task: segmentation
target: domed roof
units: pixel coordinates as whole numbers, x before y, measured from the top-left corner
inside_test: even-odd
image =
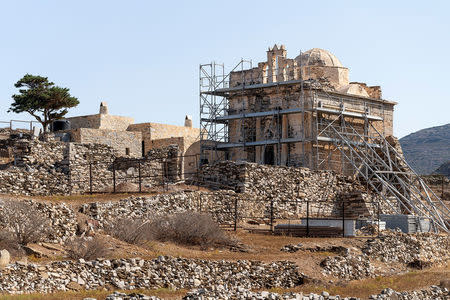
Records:
[[[369,96],[367,92],[360,84],[355,83],[351,83],[338,89],[339,92],[354,95],[366,97],[370,97]]]
[[[344,67],[337,57],[328,51],[318,48],[314,48],[307,51],[296,57],[296,59],[300,66],[300,58],[302,66],[319,66],[340,67]]]

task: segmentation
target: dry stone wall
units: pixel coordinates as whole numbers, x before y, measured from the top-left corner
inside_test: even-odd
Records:
[[[152,161],[152,159],[118,158],[115,150],[110,146],[92,143],[84,144],[79,143],[47,142],[21,140],[15,143],[15,164],[0,170],[0,193],[22,195],[38,195],[73,194],[94,191],[112,191],[115,177],[116,184],[137,183],[140,172],[142,185],[148,187],[161,184],[165,181],[176,181],[179,177],[178,171],[179,165],[177,159],[168,158],[166,157],[175,150],[166,151],[160,155],[167,158],[159,161]]]
[[[30,293],[34,292],[47,293],[58,291],[67,291],[75,287],[88,290],[99,289],[112,286],[122,290],[167,288],[174,289],[194,288],[199,286],[206,287],[222,284],[229,286],[240,286],[247,289],[276,288],[274,287],[289,288],[302,284],[303,278],[294,262],[280,261],[268,263],[242,260],[236,261],[213,261],[194,259],[189,259],[161,256],[153,260],[133,259],[119,259],[111,260],[99,259],[91,261],[66,261],[54,262],[44,265],[16,263],[8,266],[0,272],[0,292],[7,293]]]
[[[114,220],[120,218],[128,218],[133,219],[142,218],[144,219],[162,215],[172,214],[187,211],[196,211],[209,213],[218,222],[222,224],[227,223],[232,223],[234,219],[235,204],[238,199],[238,214],[242,215],[244,211],[250,209],[242,199],[242,195],[238,194],[233,191],[202,192],[198,191],[183,191],[167,194],[161,194],[149,197],[132,197],[115,202],[96,202],[85,204],[80,208],[80,212],[89,216],[97,221],[100,227],[108,226]]]
[[[309,202],[311,216],[323,216],[342,217],[342,202],[345,202],[344,214],[348,217],[375,215],[378,210],[378,198],[366,190],[366,188],[351,178],[327,171],[315,171],[305,168],[260,165],[255,163],[223,161],[212,165],[207,165],[202,168],[199,179],[213,186],[231,189],[243,194],[244,198],[255,203],[255,208],[266,203],[264,207],[267,211],[267,202],[273,201],[275,205],[275,210],[283,214],[282,216],[301,216],[306,210],[306,203]],[[380,202],[380,212],[391,212],[390,205]]]

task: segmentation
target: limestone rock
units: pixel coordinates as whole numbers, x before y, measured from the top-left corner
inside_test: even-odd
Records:
[[[7,266],[10,262],[10,252],[5,249],[4,249],[0,251],[0,267],[4,267]]]

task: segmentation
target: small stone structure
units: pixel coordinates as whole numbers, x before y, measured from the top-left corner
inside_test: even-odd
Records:
[[[164,181],[170,182],[179,180],[181,175],[178,169],[179,165],[177,158],[177,149],[175,144],[170,150],[162,150],[158,160],[150,159],[139,159],[118,156],[116,150],[109,146],[103,144],[89,143],[68,143],[57,141],[47,142],[23,140],[18,140],[13,147],[15,155],[13,164],[9,164],[0,171],[0,193],[24,195],[35,195],[76,194],[91,191],[113,191],[115,178],[117,187],[120,183],[131,183],[136,182],[140,172],[141,178],[141,185],[148,187],[159,185]]]
[[[134,119],[126,117],[109,115],[106,102],[101,102],[99,114],[67,118],[71,125],[71,129],[65,133],[70,134],[70,141],[80,143],[95,143],[107,145],[115,149],[119,156],[140,157],[146,156],[149,151],[156,148],[166,148],[174,144],[178,145],[178,155],[187,157],[181,158],[181,174],[187,174],[187,178],[195,171],[198,165],[198,160],[196,156],[200,153],[200,148],[199,144],[200,132],[199,128],[193,128],[191,116],[186,115],[184,122],[184,126],[154,123],[151,122],[134,124]]]

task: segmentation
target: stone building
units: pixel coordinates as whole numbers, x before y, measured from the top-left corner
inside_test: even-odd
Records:
[[[107,103],[103,102],[100,105],[100,110],[98,114],[83,116],[78,116],[65,119],[70,122],[70,129],[63,132],[70,135],[70,141],[81,143],[92,143],[108,145],[117,151],[118,156],[142,157],[147,155],[150,150],[157,149],[166,148],[171,145],[178,145],[179,156],[186,156],[181,159],[180,165],[182,169],[180,173],[193,173],[198,164],[197,162],[200,149],[199,142],[199,128],[192,128],[192,120],[190,116],[186,116],[185,121],[185,126],[181,126],[148,122],[144,123],[135,124],[133,118],[121,116],[115,116],[108,113]]]
[[[244,68],[245,61],[231,73],[219,88],[208,88],[201,92],[202,98],[215,97],[216,101],[202,101],[201,111],[210,113],[202,115],[202,130],[208,131],[208,142],[215,141],[214,148],[218,154],[234,161],[245,161],[276,165],[302,166],[318,169],[333,170],[344,173],[351,168],[335,144],[339,135],[354,135],[354,140],[359,139],[373,142],[377,137],[393,135],[393,113],[395,102],[383,99],[380,86],[371,86],[358,82],[350,82],[348,69],[330,52],[316,48],[307,51],[294,58],[288,58],[285,47],[276,45],[267,51],[267,61],[258,63],[257,67]],[[221,106],[209,103],[227,103]],[[211,157],[204,157],[206,161],[215,159]],[[209,145],[203,149],[212,149]]]

